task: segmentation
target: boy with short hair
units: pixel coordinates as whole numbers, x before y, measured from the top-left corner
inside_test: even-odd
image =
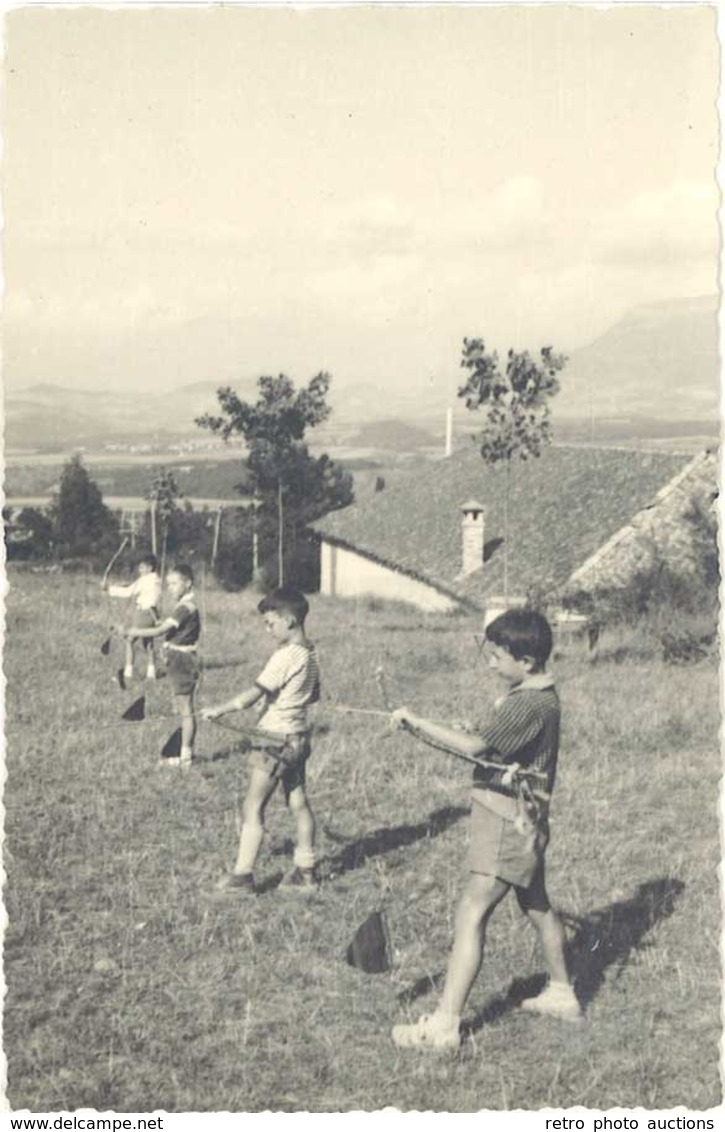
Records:
[[[106,579],[102,583],[102,587],[112,597],[135,599],[134,611],[131,624],[131,629],[145,629],[155,626],[158,622],[158,608],[161,596],[162,585],[158,572],[158,563],[154,554],[147,554],[140,559],[137,566],[137,579],[129,585],[109,585]],[[124,679],[132,679],[134,671],[134,645],[141,635],[126,633]],[[145,638],[142,642],[146,652],[147,660],[146,678],[152,680],[156,678],[155,658],[153,640]]]
[[[307,638],[304,627],[309,607],[305,595],[294,589],[282,586],[261,600],[257,608],[277,647],[253,685],[229,701],[202,710],[201,717],[210,720],[232,711],[243,710],[264,700],[263,711],[257,725],[260,730],[287,737],[280,761],[262,750],[253,750],[249,756],[250,778],[243,806],[243,821],[234,871],[221,879],[216,891],[226,894],[255,894],[254,867],[263,838],[265,808],[280,781],[287,804],[295,820],[297,839],[292,868],[279,887],[299,892],[316,890],[315,865],[315,820],[305,791],[305,771],[310,752],[308,706],[320,699],[319,670],[314,646]]]
[[[181,716],[181,755],[162,759],[163,765],[180,765],[187,768],[192,762],[196,723],[194,711],[194,696],[200,673],[197,651],[201,628],[200,616],[193,590],[193,571],[187,564],[175,564],[167,573],[167,589],[176,603],[172,613],[154,627],[127,631],[147,640],[164,637],[163,649],[166,657],[167,671]]]
[[[555,777],[559,743],[560,707],[552,678],[544,670],[552,648],[552,631],[544,616],[532,610],[519,609],[505,612],[488,625],[485,633],[491,670],[501,679],[508,691],[497,703],[491,722],[477,736],[421,719],[404,707],[393,713],[392,722],[401,728],[409,724],[432,739],[456,748],[462,753],[502,764],[499,768],[477,767],[473,777],[469,859],[470,878],[457,910],[454,939],[441,999],[435,1012],[410,1025],[396,1025],[391,1033],[394,1043],[402,1048],[458,1049],[461,1014],[482,962],[486,923],[498,903],[513,888],[520,906],[538,933],[551,981],[539,995],[522,1001],[523,1009],[572,1021],[581,1019],[581,1010],[568,976],[565,958],[565,934],[561,923],[550,905],[546,891],[544,857],[548,839],[548,808]]]

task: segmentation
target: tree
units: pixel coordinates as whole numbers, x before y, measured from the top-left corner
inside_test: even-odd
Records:
[[[59,557],[79,557],[105,552],[118,541],[118,524],[116,518],[103,502],[101,491],[85,469],[80,455],[76,454],[63,467],[57,494],[53,497],[50,514],[56,551]]]
[[[511,461],[516,458],[523,460],[540,456],[543,447],[551,443],[550,401],[560,388],[557,374],[564,368],[567,358],[562,354],[555,354],[552,347],[541,348],[538,362],[526,352],[508,351],[505,369],[501,369],[497,352],[487,353],[484,340],[479,338],[463,338],[461,367],[469,370],[468,379],[458,392],[470,411],[485,410],[485,422],[476,439],[483,460],[492,465],[503,463],[505,468],[504,503],[504,598],[508,599],[508,510]]]
[[[6,544],[8,559],[42,559],[50,557],[52,551],[53,525],[49,516],[39,509],[31,507],[21,509],[13,518],[12,509],[7,507],[2,510],[6,534]]]
[[[177,503],[180,493],[173,474],[169,469],[161,468],[153,479],[147,495],[151,505],[151,532],[153,553],[157,554],[157,542],[156,525],[157,517],[161,527],[162,537],[161,572],[163,577],[167,548],[169,529],[179,509]]]
[[[228,440],[233,433],[243,436],[247,445],[246,467],[249,481],[239,488],[254,492],[257,534],[268,529],[270,517],[274,515],[274,531],[277,553],[277,574],[279,585],[284,582],[287,541],[291,542],[293,553],[305,525],[329,511],[346,505],[353,500],[353,478],[326,455],[312,457],[304,440],[306,432],[328,418],[331,410],[326,400],[331,380],[329,373],[320,372],[298,391],[286,375],[260,377],[258,381],[259,397],[255,403],[244,401],[229,387],[220,388],[217,393],[222,415],[205,414],[195,422]]]

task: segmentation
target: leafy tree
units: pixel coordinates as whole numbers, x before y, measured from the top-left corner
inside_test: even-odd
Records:
[[[280,585],[284,580],[287,543],[294,549],[305,525],[331,510],[345,506],[353,500],[353,478],[326,455],[313,458],[304,440],[307,430],[323,422],[331,412],[327,399],[331,379],[329,374],[320,371],[304,388],[297,391],[288,376],[263,376],[258,379],[259,397],[255,403],[244,401],[229,387],[219,388],[217,395],[222,415],[205,414],[195,422],[228,440],[233,434],[244,436],[247,446],[246,467],[249,480],[239,488],[254,493],[259,536],[267,531],[273,515],[277,550],[277,575]]]
[[[81,457],[77,453],[64,466],[61,474],[58,492],[53,498],[50,510],[50,515],[56,552],[59,557],[80,557],[105,552],[115,545],[118,539],[118,524],[116,518],[103,502],[101,491],[91,478],[83,465]]]
[[[483,461],[493,465],[503,462],[506,472],[504,490],[504,598],[508,599],[508,511],[511,461],[517,458],[523,460],[540,456],[543,447],[551,443],[551,421],[550,400],[560,389],[557,375],[564,367],[567,360],[563,354],[554,354],[552,346],[540,349],[539,361],[532,358],[528,352],[508,351],[505,368],[501,368],[497,351],[487,352],[484,340],[480,338],[463,338],[461,366],[469,371],[469,376],[458,392],[470,411],[485,411],[485,421],[476,439]]]

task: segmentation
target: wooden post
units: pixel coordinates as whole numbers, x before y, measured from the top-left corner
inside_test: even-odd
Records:
[[[283,524],[284,519],[283,510],[283,490],[281,477],[278,482],[278,587],[284,586],[284,547]]]
[[[157,543],[156,520],[156,502],[154,498],[151,498],[150,503],[151,533],[152,551],[154,555],[157,555]]]
[[[220,506],[218,509],[215,523],[213,543],[211,559],[211,568],[214,569],[217,555],[220,536],[222,513],[223,508]]]
[[[252,505],[253,509],[252,544],[252,576],[255,583],[258,579],[259,575],[259,533],[258,529],[259,525],[258,508],[259,506],[256,488]]]

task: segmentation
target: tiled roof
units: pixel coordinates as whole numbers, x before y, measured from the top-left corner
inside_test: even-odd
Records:
[[[315,530],[330,542],[352,548],[373,559],[475,603],[487,594],[502,592],[504,512],[506,473],[504,465],[486,466],[473,443],[449,457],[410,465],[398,475],[388,475],[386,488],[316,523]],[[582,447],[551,447],[538,459],[511,462],[508,498],[509,521],[508,592],[523,594],[533,589],[550,591],[564,585],[572,572],[655,498],[658,492],[691,461],[689,455]],[[461,580],[461,505],[473,497],[485,506],[485,561],[482,569]]]

